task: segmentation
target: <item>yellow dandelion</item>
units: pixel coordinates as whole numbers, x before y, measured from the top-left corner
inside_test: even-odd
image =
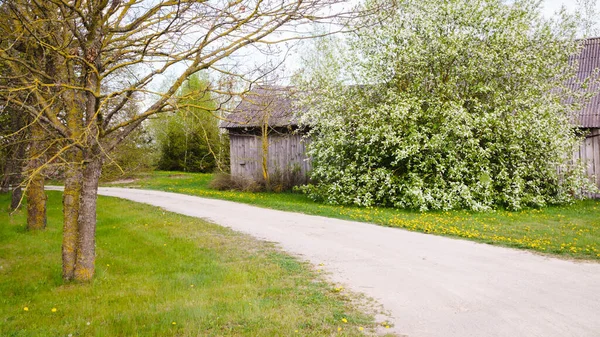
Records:
[[[363,331],[365,329],[363,327],[359,327],[358,329],[359,331]]]
[[[29,308],[28,307],[24,307],[23,310],[25,311],[29,311]]]
[[[51,311],[51,312],[55,312],[58,310],[56,308],[52,308]]]
[[[176,325],[177,324],[174,320],[172,323],[172,325]]]
[[[348,322],[346,318],[342,318],[341,320],[343,323],[347,323]]]
[[[388,329],[391,327],[389,325],[385,325],[385,328]]]
[[[342,330],[341,326],[340,328],[339,326],[337,329],[338,332]]]
[[[189,286],[193,288],[195,286],[192,284]]]

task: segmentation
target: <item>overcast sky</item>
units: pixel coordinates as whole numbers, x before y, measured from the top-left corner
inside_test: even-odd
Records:
[[[547,15],[551,15],[555,12],[559,10],[563,4],[566,8],[571,9],[571,10],[575,8],[575,1],[573,0],[545,0],[545,5],[546,13]]]

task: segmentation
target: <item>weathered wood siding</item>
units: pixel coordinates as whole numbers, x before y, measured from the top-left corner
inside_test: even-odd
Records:
[[[581,160],[587,168],[587,173],[589,177],[595,181],[596,185],[600,188],[600,129],[592,129],[580,146],[579,151],[574,152],[574,160]],[[593,197],[600,197],[598,194]]]
[[[297,170],[302,177],[306,178],[311,167],[310,159],[306,156],[306,142],[300,134],[268,135],[269,150],[267,158],[269,174],[282,173],[291,170]],[[262,179],[262,140],[260,136],[250,135],[246,135],[230,134],[230,151],[231,174],[234,176]]]

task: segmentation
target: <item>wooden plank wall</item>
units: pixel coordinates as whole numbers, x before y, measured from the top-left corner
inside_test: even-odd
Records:
[[[574,160],[581,160],[587,168],[587,173],[589,177],[595,181],[596,185],[600,188],[600,129],[591,129],[590,133],[586,137],[586,138],[581,144],[579,150],[574,153]],[[597,194],[592,197],[600,198],[600,194]]]
[[[281,173],[292,169],[299,170],[299,174],[303,177],[307,177],[311,167],[310,159],[306,156],[306,142],[301,135],[295,134],[287,134],[285,135],[270,135],[268,138],[269,144],[269,148],[267,160],[269,173],[273,175],[276,171]],[[230,137],[230,151],[231,174],[234,176],[241,176],[256,179],[262,179],[262,142],[260,136],[248,135],[238,135],[232,134]]]

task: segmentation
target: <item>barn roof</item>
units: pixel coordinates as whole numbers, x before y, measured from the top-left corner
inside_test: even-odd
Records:
[[[264,120],[268,118],[268,125],[271,127],[278,127],[299,126],[299,117],[294,107],[294,99],[292,96],[291,87],[262,85],[255,88],[248,92],[232,113],[228,115],[226,120],[221,123],[221,127],[229,129],[237,128],[258,127],[262,125]]]
[[[579,64],[577,74],[577,82],[582,82],[596,71],[596,69],[600,69],[600,38],[585,39],[583,48],[578,58]],[[589,102],[578,114],[576,122],[581,128],[600,128],[600,95],[595,95]],[[594,84],[591,89],[597,91],[598,84]]]

